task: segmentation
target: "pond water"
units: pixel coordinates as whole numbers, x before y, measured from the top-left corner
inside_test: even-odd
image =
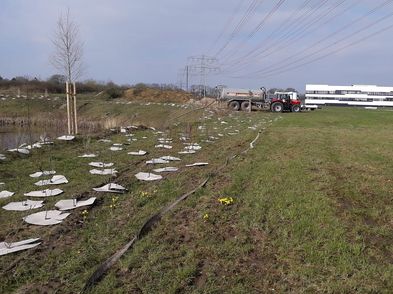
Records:
[[[68,134],[67,129],[67,123],[61,120],[52,119],[51,124],[39,125],[33,125],[29,128],[27,124],[20,123],[16,120],[15,124],[0,124],[0,153],[7,149],[20,147],[19,146],[24,143],[29,144],[39,142],[37,141],[42,141],[41,138],[48,138],[53,140],[60,136]],[[94,135],[102,133],[104,129],[100,122],[96,121],[89,121],[81,120],[78,124],[78,133],[82,135]]]
[[[19,146],[24,143],[30,144],[30,142],[34,143],[40,140],[40,136],[44,136],[53,139],[59,136],[66,134],[66,130],[61,128],[47,128],[33,127],[32,126],[30,130],[26,127],[4,126],[0,126],[0,152],[10,148],[15,148]]]

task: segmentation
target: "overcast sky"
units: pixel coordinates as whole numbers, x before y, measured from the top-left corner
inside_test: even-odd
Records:
[[[309,5],[300,10],[303,0],[284,1],[277,11],[266,17],[280,1],[276,0],[253,1],[260,4],[235,30],[253,0],[152,0],[148,1],[134,0],[33,0],[0,0],[0,75],[7,78],[26,75],[45,79],[58,72],[49,64],[49,57],[54,50],[50,40],[54,33],[56,21],[60,13],[70,8],[72,18],[79,24],[80,36],[84,43],[84,60],[87,68],[83,78],[131,84],[139,82],[154,83],[178,83],[180,78],[179,72],[187,63],[188,56],[205,54],[217,57],[222,72],[208,77],[209,85],[225,84],[231,87],[257,88],[261,86],[272,87],[294,87],[303,92],[306,83],[339,84],[375,84],[392,86],[393,46],[392,29],[371,37],[376,32],[393,24],[393,5],[384,6],[366,17],[360,18],[385,1],[381,0],[309,0]],[[323,59],[295,69],[290,68],[327,54]],[[244,57],[255,48],[260,48],[260,55],[254,58]],[[356,44],[334,54],[329,54],[351,43]],[[320,3],[326,3],[313,14],[311,9]],[[192,83],[200,82],[199,76],[192,76]],[[250,35],[259,24],[260,30]],[[384,17],[382,22],[372,25],[376,21]],[[356,43],[363,37],[364,41]]]

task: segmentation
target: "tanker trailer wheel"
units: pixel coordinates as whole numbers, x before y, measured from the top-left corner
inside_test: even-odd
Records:
[[[274,112],[282,112],[283,110],[283,104],[280,102],[274,102],[271,106],[271,111]]]
[[[229,108],[235,111],[238,111],[240,108],[240,103],[237,101],[231,101],[229,104]]]
[[[301,110],[301,109],[300,105],[292,105],[291,110],[293,112],[300,112]]]
[[[250,105],[249,101],[243,101],[241,104],[241,110],[244,111],[249,111],[249,107]]]

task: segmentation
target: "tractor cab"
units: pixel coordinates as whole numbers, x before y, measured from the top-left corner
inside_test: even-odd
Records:
[[[295,92],[275,92],[274,96],[271,101],[271,111],[274,112],[281,112],[285,111],[296,112],[300,112],[301,110],[301,102],[298,98],[298,94]]]
[[[274,96],[275,95],[278,99],[286,100],[289,101],[298,100],[298,96],[297,92],[275,92]]]

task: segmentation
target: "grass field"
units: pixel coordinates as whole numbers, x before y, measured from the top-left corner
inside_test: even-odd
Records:
[[[52,148],[38,151],[28,158],[14,158],[0,164],[1,181],[6,182],[6,189],[17,192],[12,201],[23,199],[22,193],[34,188],[28,174],[42,168],[52,167],[71,181],[64,186],[65,194],[47,200],[46,206],[51,208],[57,200],[79,195],[99,197],[96,205],[88,209],[87,217],[82,216],[82,210],[77,210],[62,224],[48,228],[37,227],[21,223],[22,214],[2,211],[0,215],[0,239],[13,240],[39,236],[44,242],[35,249],[0,257],[0,292],[36,293],[78,293],[97,266],[131,239],[146,218],[177,197],[193,188],[208,175],[214,173],[206,187],[193,195],[164,217],[160,223],[120,259],[91,293],[262,293],[266,292],[389,293],[393,291],[392,241],[393,213],[392,199],[393,181],[393,134],[389,127],[393,122],[393,112],[386,110],[371,111],[347,108],[329,108],[307,113],[277,115],[263,112],[226,114],[198,111],[182,118],[169,128],[168,116],[175,116],[187,110],[159,110],[165,106],[153,105],[131,110],[143,117],[144,113],[155,113],[150,118],[151,125],[157,125],[166,120],[164,133],[175,139],[173,150],[165,151],[153,148],[157,138],[151,130],[135,130],[136,142],[124,146],[126,150],[118,153],[108,151],[109,146],[99,142],[96,137],[56,145]],[[151,152],[147,158],[176,154],[182,147],[178,134],[191,129],[192,141],[200,142],[203,149],[195,155],[183,156],[179,166],[197,161],[208,161],[210,166],[191,169],[182,168],[180,173],[165,176],[164,180],[150,184],[137,181],[133,176],[137,171],[151,169],[143,165],[146,158],[134,158],[124,152],[144,149]],[[92,193],[91,188],[111,179],[88,174],[88,159],[81,160],[76,156],[86,152],[99,152],[99,160],[115,162],[120,175],[113,180],[127,187],[130,191],[116,199],[113,195]],[[242,152],[256,136],[257,131],[247,128],[254,125],[263,130],[254,148],[234,159],[220,173],[216,172],[227,158]],[[114,143],[125,143],[125,137],[119,134],[107,134]],[[233,205],[223,205],[217,200],[222,197],[233,197]],[[221,138],[212,143],[202,143],[211,135]],[[8,203],[10,199],[1,199],[0,206]]]

